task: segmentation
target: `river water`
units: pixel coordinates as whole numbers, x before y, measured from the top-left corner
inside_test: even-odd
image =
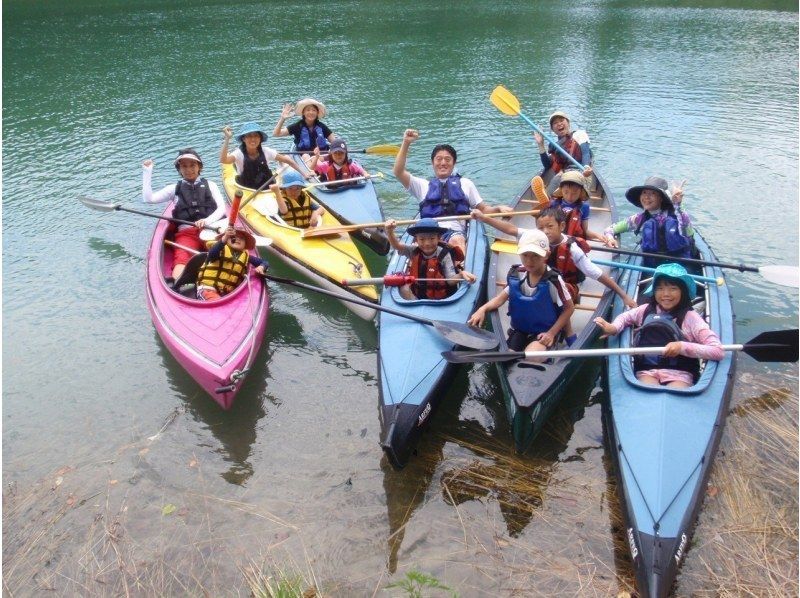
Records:
[[[312,95],[328,104],[327,124],[356,147],[399,142],[406,126],[422,132],[409,158],[409,170],[427,177],[432,145],[449,141],[458,149],[460,171],[474,180],[489,203],[508,202],[539,167],[531,132],[522,120],[502,116],[487,99],[494,86],[504,84],[519,97],[525,113],[540,124],[558,108],[589,132],[599,169],[628,214],[623,191],[653,173],[687,181],[685,206],[709,243],[724,262],[798,263],[798,20],[796,2],[528,2],[467,0],[450,9],[437,2],[341,2],[330,4],[143,0],[12,1],[3,3],[3,389],[4,587],[23,596],[54,588],[57,593],[246,593],[255,571],[288,571],[334,595],[369,595],[414,570],[428,573],[465,596],[566,592],[608,594],[631,588],[631,573],[618,525],[618,506],[603,447],[599,366],[571,392],[532,452],[515,458],[496,376],[486,365],[462,369],[408,469],[394,473],[381,460],[377,403],[376,330],[330,299],[274,284],[267,342],[232,411],[220,411],[168,354],[152,326],[144,301],[144,257],[154,221],[130,214],[89,212],[77,199],[81,194],[140,208],[142,160],[155,160],[154,188],[176,181],[171,163],[178,147],[194,146],[206,160],[204,175],[219,182],[220,127],[255,119],[271,132],[283,103]],[[733,273],[728,277],[742,342],[762,331],[797,326],[798,291],[766,283],[758,275]],[[797,366],[763,366],[741,355],[734,401],[738,406],[779,387],[785,426],[796,434]],[[416,206],[392,177],[377,187],[388,216],[410,217]],[[715,591],[688,563],[678,587],[681,592]],[[790,481],[777,487],[787,510],[796,514],[797,486]],[[709,502],[698,530],[712,529],[726,515]],[[367,168],[391,173],[391,158],[369,157]],[[730,423],[725,442],[732,443],[748,426]],[[687,563],[705,556],[701,546],[689,550]],[[275,149],[289,149],[288,139],[269,139]],[[386,262],[373,254],[369,262],[378,273]]]

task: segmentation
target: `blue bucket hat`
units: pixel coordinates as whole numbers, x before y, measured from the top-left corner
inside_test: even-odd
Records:
[[[655,271],[651,283],[644,292],[644,295],[652,296],[657,283],[660,278],[666,278],[681,283],[685,288],[688,294],[688,299],[691,300],[696,294],[696,284],[694,280],[682,265],[675,263],[667,263],[658,266]]]
[[[294,186],[299,186],[304,187],[306,184],[306,182],[301,175],[296,170],[290,170],[282,175],[282,180],[280,186],[281,189]]]
[[[414,236],[420,233],[435,233],[440,235],[445,233],[447,229],[440,226],[438,221],[432,218],[424,218],[417,221],[418,222],[407,229],[408,234]]]
[[[267,139],[267,134],[263,132],[260,128],[257,123],[253,122],[248,122],[243,124],[241,129],[237,137],[238,141],[242,142],[244,136],[250,133],[259,133],[261,136],[261,140],[263,144]]]

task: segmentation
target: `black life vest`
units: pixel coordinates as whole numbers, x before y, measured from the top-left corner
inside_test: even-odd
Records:
[[[585,240],[579,237],[568,236],[567,241],[558,244],[554,251],[552,249],[548,261],[548,266],[559,272],[565,282],[576,286],[585,280],[585,274],[578,268],[573,259],[570,251],[572,244],[577,242],[579,246],[584,252],[588,254],[591,248]]]
[[[645,311],[641,326],[634,333],[632,345],[636,347],[643,347],[664,346],[671,342],[686,340],[681,328],[684,319],[690,308],[688,307],[673,315],[667,312],[657,313],[655,305],[649,304]],[[655,354],[656,355],[634,355],[634,372],[653,369],[669,369],[683,371],[690,373],[695,381],[699,378],[700,368],[700,360],[680,355],[678,357],[670,358]]]
[[[450,255],[454,265],[463,261],[464,256],[460,248],[452,247],[440,242],[439,250],[435,256],[426,259],[419,248],[415,246],[410,262],[409,273],[417,278],[434,279],[445,279],[441,264],[446,255]],[[445,282],[427,281],[418,281],[411,284],[411,290],[417,298],[442,299],[454,294],[458,287],[449,285]]]
[[[202,178],[198,178],[193,185],[182,179],[176,184],[175,191],[175,206],[173,210],[173,217],[178,219],[190,221],[194,222],[208,217],[217,209],[217,205],[213,197],[206,179]]]
[[[239,148],[243,155],[243,165],[242,172],[237,175],[236,182],[240,185],[249,188],[258,189],[274,176],[270,168],[262,147],[258,146],[256,158],[251,158],[248,154],[244,143],[242,143]]]
[[[436,178],[430,179],[427,194],[420,204],[420,218],[433,218],[454,215],[465,215],[471,213],[469,201],[463,191],[460,180],[461,176],[457,174],[449,177],[443,182]]]

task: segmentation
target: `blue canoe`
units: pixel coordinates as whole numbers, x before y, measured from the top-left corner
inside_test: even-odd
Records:
[[[585,359],[560,358],[541,364],[533,364],[522,361],[496,363],[516,451],[524,452],[531,446],[553,409],[564,397],[565,390],[588,363]],[[573,329],[578,338],[570,349],[590,348],[601,332],[593,321],[596,316],[607,317],[615,294],[598,281],[587,279],[580,284],[581,298],[571,318]],[[494,297],[505,285],[510,267],[521,262],[516,252],[516,241],[493,229],[499,239],[492,246],[487,284],[487,296]],[[596,171],[591,181],[589,230],[600,233],[617,218],[615,203],[609,187]],[[491,313],[489,319],[492,330],[496,332],[500,351],[508,351],[507,332],[510,326],[507,304]],[[515,211],[530,210],[537,205],[529,183],[517,197],[513,207]],[[518,228],[536,228],[535,216],[516,216],[511,220]],[[588,257],[613,260],[614,256],[595,247]],[[619,270],[602,267],[603,272],[616,280]],[[541,173],[546,185],[553,176],[551,170]],[[568,348],[563,344],[556,348]]]
[[[368,179],[360,183],[343,187],[332,187],[319,186],[309,190],[318,202],[324,206],[335,218],[345,225],[379,222],[385,221],[385,217],[372,180]],[[386,237],[377,227],[353,232],[352,235],[380,255],[386,255],[390,248]],[[300,155],[292,155],[293,159],[304,172],[309,170]]]
[[[400,468],[407,463],[422,429],[445,394],[458,366],[447,362],[440,353],[456,349],[454,345],[442,337],[432,327],[380,311],[378,365],[380,412],[382,431],[381,445],[393,467]],[[437,320],[464,322],[485,300],[484,285],[487,263],[487,241],[482,223],[470,222],[467,234],[467,253],[464,268],[477,276],[475,284],[461,283],[453,296],[440,300],[404,300],[396,287],[384,287],[381,294],[381,305],[417,316]],[[393,252],[386,272],[406,272],[408,259]],[[409,245],[413,240],[406,234],[400,240]]]
[[[735,364],[735,352],[727,352],[721,362],[706,361],[698,382],[692,388],[673,390],[641,384],[634,378],[631,356],[611,356],[607,360],[609,401],[604,410],[605,429],[616,466],[620,495],[626,516],[626,539],[634,566],[641,596],[663,597],[668,595],[689,545],[693,523],[704,498],[707,478],[720,440],[731,394]],[[704,300],[695,307],[704,316],[723,344],[734,344],[734,316],[728,287],[708,284],[704,290]],[[640,273],[629,271],[620,283],[631,296],[646,287],[640,281]],[[631,328],[609,339],[609,348],[631,346]],[[704,260],[716,260],[714,253],[695,231],[696,245]],[[713,267],[705,267],[702,275],[717,278],[723,277],[723,270]],[[620,314],[624,306],[618,299],[613,306],[613,316]],[[640,264],[639,257],[630,263]]]

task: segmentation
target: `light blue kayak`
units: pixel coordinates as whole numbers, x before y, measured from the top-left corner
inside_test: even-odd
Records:
[[[379,341],[378,364],[380,411],[382,431],[381,445],[393,466],[399,468],[405,465],[425,424],[445,395],[458,366],[447,362],[440,353],[457,348],[431,327],[381,311],[379,315]],[[465,322],[485,298],[484,287],[487,265],[487,241],[482,223],[472,221],[468,227],[465,269],[478,277],[474,284],[461,283],[458,290],[450,297],[439,300],[404,300],[396,287],[383,287],[380,305],[433,320]],[[408,259],[392,252],[386,273],[405,272]],[[406,233],[400,241],[409,244],[413,241]]]
[[[611,451],[615,458],[620,491],[627,522],[625,534],[636,572],[638,588],[642,596],[664,597],[669,594],[679,566],[687,551],[694,521],[705,495],[706,483],[722,432],[732,389],[736,352],[728,352],[721,362],[707,361],[696,385],[684,390],[667,390],[663,387],[642,385],[635,380],[631,356],[610,356],[607,361],[609,401],[604,411],[604,421]],[[734,317],[728,287],[707,284],[702,312],[724,345],[734,343]],[[636,294],[640,273],[629,271],[619,281],[631,297]],[[609,339],[609,348],[631,346],[631,328]],[[704,260],[716,260],[714,253],[695,231],[696,244]],[[723,277],[723,270],[713,267],[705,267],[702,275],[717,278]],[[620,314],[624,306],[618,298],[613,305],[613,316]],[[632,263],[641,264],[638,257]]]

